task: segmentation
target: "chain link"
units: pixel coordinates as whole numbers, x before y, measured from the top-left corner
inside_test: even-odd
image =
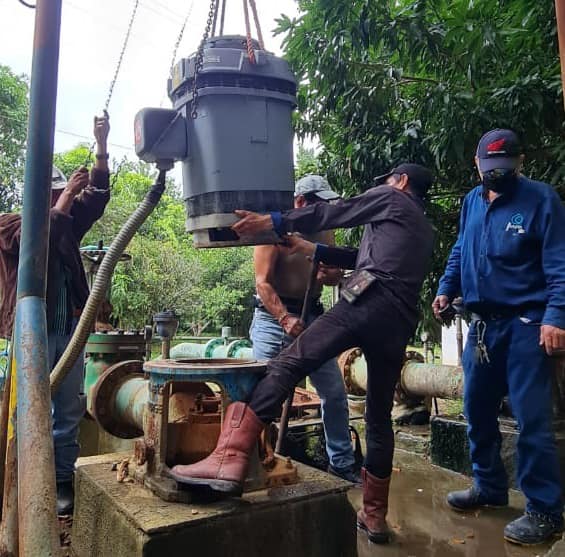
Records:
[[[188,11],[185,17],[176,41],[174,45],[172,57],[170,67],[169,77],[172,78],[173,76],[177,52],[184,35],[185,29],[189,19],[192,13],[195,0],[192,0]]]
[[[206,27],[195,57],[195,62],[192,91],[191,112],[191,118],[196,119],[198,115],[197,110],[198,97],[197,78],[203,68],[204,58],[204,46],[209,37],[215,14],[216,14],[216,5],[218,0],[211,0]]]
[[[113,93],[114,88],[121,68],[122,63],[127,47],[139,4],[139,0],[135,0],[134,8],[133,8],[127,30],[122,47],[118,61],[116,67],[113,78],[110,85],[108,94],[105,102],[104,109],[107,110],[109,106]]]
[[[130,18],[128,26],[122,47],[114,73],[113,77],[110,84],[108,94],[104,106],[104,110],[107,111],[113,94],[114,89],[121,67],[123,59],[125,54],[135,19],[139,4],[139,0],[135,0],[135,3]],[[96,143],[92,141],[87,156],[83,164],[86,166],[91,162],[93,152]]]

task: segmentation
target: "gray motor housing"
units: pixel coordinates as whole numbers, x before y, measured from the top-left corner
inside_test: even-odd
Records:
[[[179,145],[171,154],[172,159],[182,161],[183,190],[187,213],[186,229],[194,234],[194,244],[198,247],[215,247],[273,243],[279,240],[274,233],[252,238],[238,238],[229,227],[238,219],[232,211],[242,209],[260,212],[280,211],[292,208],[294,184],[292,112],[296,104],[296,81],[286,61],[260,49],[257,41],[253,42],[256,64],[249,60],[246,38],[241,35],[209,38],[204,47],[203,66],[197,77],[198,98],[196,105],[197,118],[191,118],[195,55],[178,62],[168,83],[168,93],[173,105],[172,113],[179,115],[175,121],[163,113],[156,115],[139,113],[136,119],[136,151],[141,158],[153,162],[165,155],[162,149],[172,142],[158,133],[143,133],[143,123],[159,121],[167,122]],[[146,136],[153,141],[142,141]],[[186,134],[179,128],[181,122]]]

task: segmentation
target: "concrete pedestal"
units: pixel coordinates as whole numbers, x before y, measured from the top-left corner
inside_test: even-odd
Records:
[[[439,416],[431,419],[431,432],[430,453],[432,464],[471,476],[471,465],[467,435],[467,423],[462,420]],[[518,432],[516,424],[513,419],[500,419],[500,429],[502,437],[501,457],[509,477],[511,487],[518,489],[516,481],[516,464]],[[565,430],[561,422],[556,422],[555,426],[556,432],[556,439],[559,455],[562,478],[565,478]]]
[[[346,495],[351,484],[314,469],[298,464],[300,482],[295,485],[245,494],[243,498],[234,498],[212,503],[188,505],[164,502],[137,483],[118,483],[111,465],[129,455],[123,453],[78,459],[75,489],[75,513],[72,534],[72,550],[75,557],[184,557],[188,555],[205,555],[209,557],[256,557],[267,555],[271,557],[347,557],[356,555],[355,513]]]

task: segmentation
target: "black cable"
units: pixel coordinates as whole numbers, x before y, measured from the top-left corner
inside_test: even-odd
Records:
[[[28,8],[35,9],[36,7],[36,5],[32,4],[29,3],[24,0],[18,0],[20,3]]]

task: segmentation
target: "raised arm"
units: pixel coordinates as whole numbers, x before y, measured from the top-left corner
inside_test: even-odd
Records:
[[[101,217],[110,198],[109,185],[109,177],[107,140],[110,128],[108,112],[104,111],[104,117],[94,117],[94,134],[96,141],[96,162],[91,172],[90,181],[80,194],[76,196],[72,205],[71,213],[74,218],[73,225],[74,234],[80,240],[97,220]]]
[[[239,235],[252,235],[262,231],[274,229],[277,233],[294,232],[310,233],[338,228],[349,228],[385,219],[390,209],[391,196],[394,195],[394,189],[390,186],[380,186],[370,190],[363,194],[334,204],[324,203],[318,203],[280,213],[275,212],[265,215],[261,215],[247,211],[235,211],[241,219],[231,227]]]

